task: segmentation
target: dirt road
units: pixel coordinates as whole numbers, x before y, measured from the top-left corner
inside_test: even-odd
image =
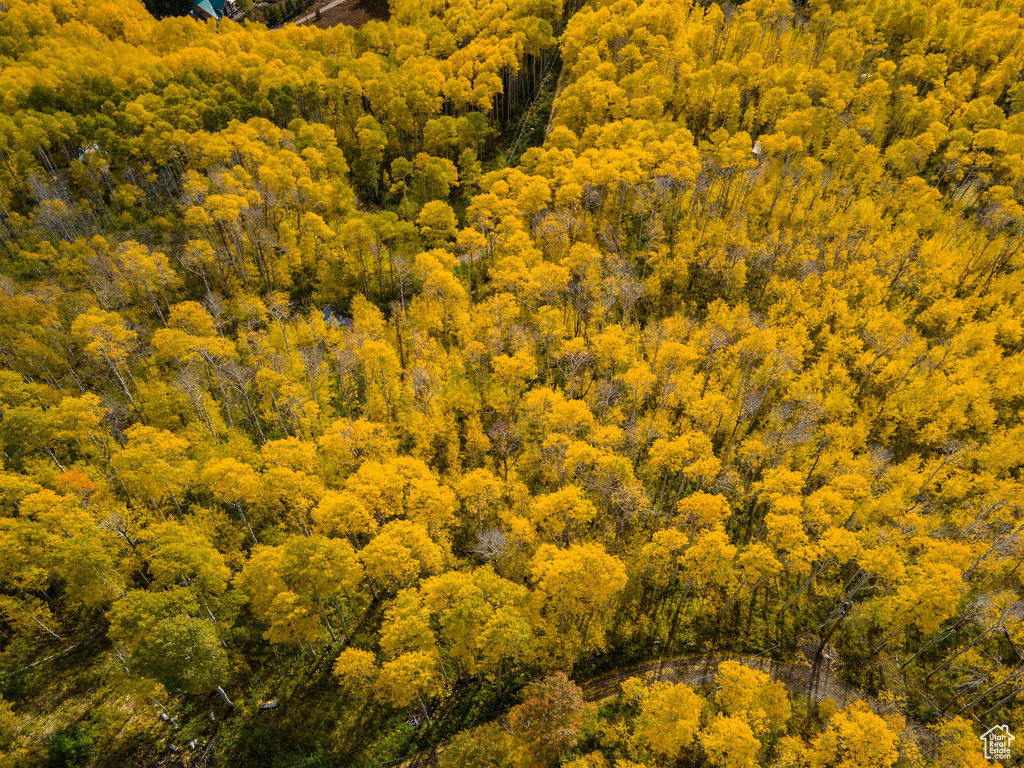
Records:
[[[325,29],[343,24],[358,28],[372,19],[383,20],[388,19],[388,6],[384,0],[331,0],[325,4],[319,7],[320,19],[316,19],[316,8],[312,9],[293,23],[300,25],[310,25]]]
[[[808,697],[819,703],[830,698],[839,708],[861,701],[868,705],[877,715],[896,714],[895,709],[844,684],[827,670],[815,670],[807,664],[777,662],[767,658],[725,654],[705,654],[663,660],[627,668],[580,683],[586,700],[597,703],[611,699],[621,693],[621,683],[631,677],[647,675],[653,680],[698,686],[712,683],[721,662],[735,661],[765,673],[782,684],[794,695]],[[444,749],[444,744],[419,754],[402,764],[399,768],[425,768],[438,765],[438,757]],[[934,743],[934,735],[923,724],[908,720],[907,725],[922,751]]]
[[[294,25],[300,25],[305,24],[314,19],[315,19],[316,9],[313,9],[304,16],[293,21]],[[321,14],[337,6],[347,2],[350,0],[332,0],[319,8]]]
[[[621,682],[631,677],[650,674],[653,680],[692,685],[703,685],[711,683],[721,662],[734,661],[767,674],[774,680],[782,683],[791,693],[820,702],[830,699],[839,707],[845,707],[859,701],[864,702],[878,715],[895,714],[897,710],[844,684],[826,670],[815,670],[809,664],[781,663],[767,658],[722,654],[709,654],[683,657],[640,665],[593,679],[581,685],[587,700],[597,702],[613,698],[621,692]],[[920,746],[930,745],[933,738],[932,733],[920,723],[908,720],[907,724]]]

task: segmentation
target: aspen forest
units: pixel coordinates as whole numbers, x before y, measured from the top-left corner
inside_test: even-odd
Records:
[[[334,768],[969,768],[1020,763],[1024,739],[1024,0],[388,0],[390,17],[354,28],[152,16],[140,0],[0,0],[0,765],[4,768]],[[1011,760],[986,760],[982,735],[997,725],[1018,733]]]

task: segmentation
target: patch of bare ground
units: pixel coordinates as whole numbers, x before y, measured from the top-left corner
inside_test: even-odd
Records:
[[[387,20],[389,16],[389,10],[386,0],[330,0],[320,6],[320,19],[315,18],[315,11],[311,11],[308,15],[301,20],[303,24],[325,29],[337,26],[342,24],[358,28],[371,20]]]

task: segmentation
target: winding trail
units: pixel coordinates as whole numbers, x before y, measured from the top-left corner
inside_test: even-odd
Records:
[[[794,694],[811,698],[819,702],[830,698],[839,706],[846,706],[857,701],[864,701],[876,712],[885,712],[885,705],[842,683],[826,670],[819,670],[816,676],[812,667],[806,664],[776,662],[766,657],[725,654],[703,654],[701,655],[676,657],[626,668],[592,679],[581,685],[587,700],[597,702],[612,698],[621,692],[621,682],[633,676],[651,675],[650,679],[678,684],[697,685],[709,684],[715,676],[717,668],[723,662],[734,661],[767,674],[774,680],[782,683]]]
[[[815,701],[833,700],[838,708],[848,707],[857,701],[863,701],[875,715],[900,715],[897,709],[840,681],[825,668],[816,670],[808,664],[789,664],[778,662],[764,656],[744,656],[725,653],[708,653],[694,656],[680,656],[616,671],[589,681],[581,686],[588,701],[604,701],[621,693],[623,680],[642,675],[650,675],[650,679],[669,683],[691,685],[707,685],[713,681],[719,665],[725,662],[737,662],[745,667],[762,672],[783,685],[795,695],[808,697]],[[933,733],[921,723],[905,718],[906,726],[920,746],[929,746],[934,739]]]
[[[820,702],[830,699],[839,707],[846,707],[858,701],[863,702],[878,715],[899,714],[898,710],[839,681],[827,668],[815,670],[811,665],[804,663],[787,663],[774,661],[765,657],[724,654],[702,654],[672,658],[620,669],[579,684],[587,701],[598,703],[610,700],[621,694],[621,683],[631,677],[647,676],[649,680],[696,686],[711,684],[721,662],[735,661],[766,674],[773,680],[780,682],[793,694]],[[416,755],[401,764],[398,768],[425,768],[439,766],[438,760],[446,745],[441,744]],[[907,727],[923,752],[935,742],[934,734],[921,723],[905,718]]]
[[[772,679],[782,683],[792,694],[819,702],[830,699],[839,707],[846,707],[858,701],[862,702],[878,715],[900,714],[896,708],[864,694],[853,687],[840,682],[827,668],[816,670],[808,664],[778,662],[764,657],[723,654],[704,654],[657,661],[619,670],[593,679],[581,685],[586,700],[600,703],[621,694],[621,682],[631,677],[649,675],[651,680],[690,685],[705,685],[712,682],[718,667],[722,662],[735,661],[766,674]],[[920,746],[929,746],[933,740],[933,734],[923,725],[907,718],[905,722]]]
[[[569,68],[563,65],[556,85],[555,92],[552,101],[552,107],[545,130],[544,138],[545,143],[552,130],[557,109],[558,100],[568,83],[568,76]]]

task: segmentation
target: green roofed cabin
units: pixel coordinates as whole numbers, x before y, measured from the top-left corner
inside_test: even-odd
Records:
[[[235,0],[201,0],[195,4],[190,13],[195,18],[200,20],[213,19],[218,21],[224,17],[232,18],[237,12],[237,8]]]

